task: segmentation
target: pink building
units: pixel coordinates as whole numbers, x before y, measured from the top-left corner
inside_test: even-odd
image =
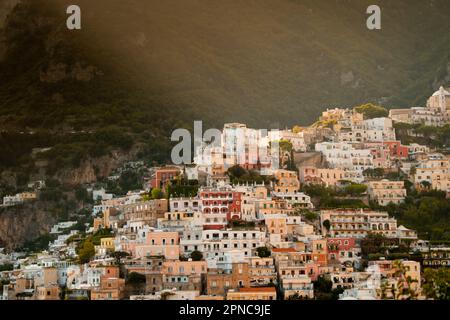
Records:
[[[359,257],[360,251],[356,243],[356,239],[349,237],[341,237],[339,238],[327,238],[327,242],[329,257],[330,260],[336,260],[342,263],[352,263]]]
[[[142,258],[150,256],[163,256],[169,260],[175,260],[179,259],[180,252],[179,245],[179,234],[176,232],[168,232],[156,231],[147,233],[145,241],[140,243],[128,243],[125,245],[123,245],[123,249],[132,253],[133,257],[138,258]]]

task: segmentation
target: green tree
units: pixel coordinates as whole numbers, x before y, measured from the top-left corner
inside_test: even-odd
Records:
[[[159,188],[153,188],[151,191],[152,200],[153,199],[159,199],[163,198],[163,193],[161,189]]]
[[[361,105],[353,108],[355,111],[364,115],[364,119],[370,119],[383,117],[387,117],[389,113],[387,109],[383,107],[369,103],[367,104]]]
[[[279,147],[282,152],[286,152],[291,153],[293,149],[293,147],[292,143],[288,140],[285,140],[283,139],[279,141]]]
[[[4,264],[0,265],[0,272],[5,271],[10,271],[14,269],[14,268],[13,264]]]
[[[318,218],[319,217],[317,213],[309,210],[307,210],[302,212],[302,216],[308,221],[312,222],[317,220]]]
[[[328,233],[330,231],[331,225],[330,221],[327,219],[328,220],[324,220],[322,224],[326,229]]]
[[[78,250],[79,261],[81,264],[88,263],[92,258],[95,254],[95,250],[94,243],[89,239],[88,239],[83,242],[82,247]]]
[[[141,188],[142,187],[139,174],[137,172],[130,170],[125,170],[120,176],[119,181],[119,185],[122,190],[122,193],[125,193],[130,190],[136,190]]]
[[[196,250],[192,252],[190,256],[193,261],[200,261],[203,259],[203,255],[202,252]]]
[[[135,272],[132,272],[128,274],[126,281],[127,284],[134,284],[132,285],[142,284],[146,283],[146,276],[143,274]]]
[[[262,258],[266,257],[270,257],[271,253],[271,252],[268,247],[263,246],[265,247],[259,247],[255,250],[257,250],[257,255]]]
[[[231,177],[229,178],[235,178],[239,179],[243,176],[248,173],[247,170],[242,167],[238,165],[236,165],[231,167],[227,170],[227,174]]]
[[[317,300],[336,300],[339,298],[339,294],[343,293],[343,289],[337,289],[339,288],[333,289],[332,287],[333,285],[331,280],[328,275],[320,275],[314,283],[314,295]]]
[[[116,264],[120,266],[122,263],[122,259],[128,257],[130,254],[128,252],[120,251],[115,251],[112,255],[115,259],[116,260]]]
[[[84,187],[80,186],[77,186],[75,190],[75,196],[78,201],[83,202],[88,202],[90,199],[89,195],[87,191]]]
[[[357,184],[353,183],[345,187],[345,193],[354,196],[359,196],[366,192],[367,188],[367,186],[363,184]]]
[[[425,269],[424,274],[425,283],[424,283],[423,287],[425,295],[430,299],[441,300],[450,300],[450,269],[443,267],[444,268],[433,269],[429,268]]]

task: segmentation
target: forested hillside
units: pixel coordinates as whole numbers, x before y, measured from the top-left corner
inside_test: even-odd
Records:
[[[75,165],[84,157],[104,155],[112,148],[128,149],[131,144],[143,144],[139,155],[149,160],[164,161],[169,156],[170,145],[168,137],[174,127],[191,127],[194,120],[204,120],[207,125],[222,126],[224,122],[239,121],[257,127],[276,127],[312,123],[325,107],[358,105],[369,101],[388,107],[409,107],[423,104],[434,88],[449,81],[450,25],[450,3],[446,0],[424,0],[377,1],[382,9],[382,31],[369,31],[365,26],[368,0],[285,0],[213,1],[201,0],[175,1],[138,0],[122,1],[116,0],[76,1],[82,9],[82,31],[68,31],[65,26],[67,0],[23,0],[2,2],[0,61],[0,123],[2,131],[0,138],[0,167],[28,166],[31,148],[57,146],[50,153],[39,155],[54,161],[53,167]]]

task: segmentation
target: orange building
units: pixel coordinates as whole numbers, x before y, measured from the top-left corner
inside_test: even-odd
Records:
[[[133,256],[139,258],[153,256],[163,256],[167,259],[172,260],[178,260],[180,253],[179,240],[179,236],[178,232],[166,232],[157,231],[148,233],[144,244],[137,244],[133,246],[129,245],[128,249],[133,252]]]
[[[237,288],[242,287],[248,287],[250,283],[249,272],[249,267],[248,263],[233,263],[231,273],[208,273],[206,276],[206,289],[208,295],[220,295],[224,296],[228,290]]]
[[[53,285],[47,287],[43,286],[37,287],[35,292],[35,296],[36,300],[60,300],[60,289],[58,285]]]
[[[239,291],[232,290],[228,291],[226,298],[228,300],[276,300],[277,296],[276,289],[275,287],[256,287],[248,288],[250,287],[245,287],[238,290]]]
[[[276,192],[283,193],[293,193],[297,192],[300,188],[300,184],[296,171],[292,171],[284,170],[281,169],[274,172],[274,176],[276,179],[276,183],[274,187],[274,191]]]
[[[91,300],[119,300],[123,297],[123,293],[125,286],[125,279],[115,278],[111,278],[101,277],[100,288],[91,290]]]
[[[166,167],[164,168],[160,168],[156,170],[152,177],[151,182],[151,188],[159,188],[163,190],[164,190],[167,184],[168,183],[175,178],[181,174],[180,169],[175,167]]]
[[[104,272],[100,279],[100,287],[95,289],[91,290],[91,300],[119,300],[123,297],[123,293],[125,286],[125,279],[119,278],[120,272],[119,267],[113,266],[101,267],[104,268]]]

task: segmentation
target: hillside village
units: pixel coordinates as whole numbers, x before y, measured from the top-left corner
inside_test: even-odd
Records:
[[[39,242],[28,243],[18,250],[0,250],[0,297],[4,300],[120,300],[292,300],[315,299],[364,300],[393,299],[448,299],[450,238],[448,225],[440,225],[440,221],[448,221],[450,190],[450,157],[448,153],[448,127],[450,123],[450,93],[442,87],[428,99],[427,107],[389,110],[371,104],[352,109],[328,108],[314,125],[277,131],[279,149],[275,154],[261,156],[260,148],[274,142],[270,133],[262,138],[260,131],[239,123],[224,124],[221,146],[207,149],[208,159],[195,155],[193,164],[179,165],[151,166],[143,162],[129,162],[103,181],[76,188],[77,199],[84,203],[83,209],[58,222]],[[3,197],[2,207],[13,207],[37,201],[48,191],[49,181],[30,181],[27,191]],[[238,132],[244,136],[244,157],[237,157],[235,149],[225,147],[224,142],[234,140]],[[273,166],[272,156],[279,158],[278,166]]]

